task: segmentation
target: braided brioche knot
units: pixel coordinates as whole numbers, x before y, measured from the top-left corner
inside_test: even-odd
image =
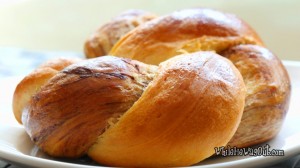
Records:
[[[99,163],[115,166],[184,166],[194,164],[214,154],[214,148],[227,145],[241,147],[251,146],[271,139],[279,132],[289,105],[290,89],[290,82],[287,72],[279,59],[264,47],[263,43],[252,28],[236,16],[209,9],[196,8],[175,12],[169,15],[158,17],[148,13],[131,11],[118,17],[97,30],[85,43],[85,52],[88,58],[99,56],[101,57],[76,62],[46,78],[39,76],[41,72],[37,70],[27,76],[16,88],[14,100],[14,113],[18,121],[24,124],[25,129],[33,141],[44,151],[50,155],[60,157],[79,157],[86,154]],[[37,84],[30,81],[38,79],[45,79]],[[27,100],[15,95],[26,95]],[[151,19],[139,21],[146,16]],[[28,88],[35,91],[25,93]],[[17,106],[18,102],[23,102],[21,106]],[[131,23],[139,23],[130,27]],[[130,12],[136,13],[130,16]],[[139,22],[134,21],[138,18]]]

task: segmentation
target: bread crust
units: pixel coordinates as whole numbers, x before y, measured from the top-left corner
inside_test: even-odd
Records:
[[[190,53],[200,51],[213,51],[230,59],[238,68],[242,74],[247,86],[247,92],[246,105],[241,125],[229,145],[240,147],[245,147],[264,142],[276,136],[280,129],[284,120],[289,104],[291,85],[290,80],[285,68],[279,59],[266,48],[254,30],[245,22],[233,15],[224,13],[210,9],[200,8],[194,8],[180,11],[158,18],[146,23],[135,29],[122,38],[111,50],[111,54],[114,55],[135,59],[152,64],[156,64],[182,53]]]
[[[40,90],[32,96],[27,109],[23,111],[22,120],[26,131],[35,144],[51,156],[75,158],[87,154],[99,163],[116,166],[187,166],[198,162],[214,154],[214,147],[226,145],[235,132],[240,122],[244,105],[245,93],[244,83],[239,72],[230,61],[212,52],[197,52],[178,56],[162,63],[158,67],[127,59],[109,56],[87,60],[71,65],[59,72],[42,86]],[[210,106],[213,102],[215,106]]]
[[[23,79],[17,86],[14,93],[13,98],[13,109],[14,115],[17,121],[21,124],[22,124],[22,119],[21,121],[23,110],[26,109],[29,102],[32,96],[40,90],[41,86],[45,84],[51,78],[55,75],[61,70],[65,67],[79,61],[79,59],[75,59],[59,58],[60,59],[50,60],[48,61],[43,64],[31,73],[25,77]]]
[[[120,119],[114,126],[110,128],[100,136],[94,146],[89,150],[88,155],[98,162],[113,166],[144,166],[148,167],[157,166],[161,167],[172,166],[185,166],[194,164],[210,156],[214,153],[214,147],[222,146],[226,145],[236,130],[243,111],[245,91],[244,84],[240,74],[230,61],[211,52],[198,52],[196,53],[183,55],[172,58],[164,62],[159,65],[157,74],[141,96],[134,104]]]
[[[109,54],[113,55],[138,60],[150,64],[154,64],[156,65],[174,56],[182,53],[182,49],[185,49],[185,45],[198,38],[204,37],[205,39],[201,41],[200,45],[204,45],[206,44],[213,47],[207,49],[205,48],[202,49],[197,46],[197,51],[202,50],[209,50],[214,51],[214,48],[216,41],[223,41],[218,43],[219,44],[226,43],[227,39],[234,38],[232,37],[239,38],[239,44],[247,43],[262,45],[262,42],[254,30],[246,23],[234,15],[225,13],[210,9],[202,8],[195,8],[191,9],[187,9],[175,12],[169,15],[159,17],[143,24],[127,34],[117,42],[111,50]],[[210,36],[216,39],[214,40],[209,40]],[[231,42],[229,46],[237,44]]]
[[[118,57],[106,56],[83,61],[77,64],[46,64],[25,78],[17,87],[14,97],[14,113],[18,121],[22,120],[29,136],[42,150],[52,156],[76,158],[86,154],[98,162],[111,166],[135,166],[148,167],[185,166],[194,164],[212,155],[215,147],[225,146],[246,147],[267,141],[275,136],[279,132],[288,109],[291,90],[290,80],[287,72],[279,59],[266,48],[254,30],[246,23],[234,15],[203,8],[195,8],[178,11],[149,21],[140,21],[137,27],[128,29],[128,24],[134,24],[138,16],[144,16],[143,12],[122,15],[98,30],[91,39],[85,43],[85,51],[88,58],[100,56],[109,52]],[[118,32],[117,37],[110,34]]]
[[[131,60],[107,56],[96,59],[89,59],[69,66],[59,72],[48,81],[41,87],[40,91],[33,95],[29,105],[28,110],[23,111],[23,117],[22,119],[25,129],[34,143],[51,156],[75,158],[84,155],[92,144],[95,143],[97,137],[105,131],[109,125],[109,121],[112,124],[139,98],[144,88],[151,79],[156,68],[152,66],[147,66],[143,63]]]
[[[231,60],[241,73],[247,89],[245,108],[241,123],[237,131],[231,140],[228,145],[239,147],[246,147],[264,142],[276,136],[280,130],[288,110],[291,92],[291,83],[287,72],[280,60],[275,55],[265,48],[255,45],[241,45],[230,48],[222,54],[230,60]]]
[[[112,19],[111,21],[100,27],[87,39],[84,45],[84,51],[87,58],[95,58],[95,57],[107,55],[113,46],[120,38],[133,29],[138,26],[146,22],[151,20],[157,16],[153,14],[142,10],[129,10]]]

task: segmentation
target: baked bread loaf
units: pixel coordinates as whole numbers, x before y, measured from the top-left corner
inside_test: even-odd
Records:
[[[99,28],[98,29],[95,33],[93,33],[85,43],[84,47],[85,55],[89,58],[94,58],[94,57],[107,55],[113,46],[120,38],[133,29],[138,26],[146,22],[151,20],[156,17],[156,15],[142,10],[129,10],[112,19],[111,21],[104,25]]]
[[[171,14],[155,18],[152,14],[142,12],[137,14],[125,14],[102,27],[85,44],[86,58],[99,57],[82,61],[68,61],[52,72],[39,68],[20,82],[15,91],[13,103],[16,119],[23,124],[27,133],[37,146],[51,156],[77,158],[86,154],[97,162],[111,166],[138,166],[142,167],[167,166],[185,166],[194,164],[214,154],[214,148],[227,145],[239,147],[245,147],[267,141],[272,138],[279,132],[289,105],[290,91],[291,87],[288,75],[280,60],[266,48],[261,40],[252,28],[236,16],[210,9],[196,8],[178,11]],[[140,16],[142,21],[135,24]],[[115,56],[103,56],[109,53]],[[132,24],[137,26],[127,26]]]
[[[138,61],[110,56],[101,57],[83,61],[70,65],[45,82],[39,91],[33,95],[27,95],[31,98],[27,110],[23,110],[22,121],[26,131],[30,137],[40,148],[51,156],[76,158],[86,154],[100,163],[112,166],[187,166],[198,162],[214,154],[214,147],[226,145],[235,132],[240,122],[245,100],[245,85],[239,72],[230,61],[212,52],[195,52],[174,57],[156,66],[145,64]],[[24,84],[21,82],[18,87]],[[21,94],[29,94],[25,92]]]
[[[190,53],[198,51],[213,51],[231,60],[240,71],[246,84],[247,89],[246,104],[242,121],[236,134],[228,145],[239,147],[245,147],[267,141],[275,136],[279,131],[284,120],[289,104],[291,86],[289,77],[284,67],[279,59],[264,47],[263,43],[255,31],[246,23],[234,15],[210,9],[202,8],[195,8],[178,11],[171,14],[159,17],[141,25],[125,35],[115,44],[110,53],[112,55],[138,60],[145,63],[157,65],[159,63],[182,53]]]

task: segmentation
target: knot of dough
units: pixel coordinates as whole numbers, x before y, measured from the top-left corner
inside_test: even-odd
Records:
[[[30,137],[40,149],[52,156],[76,158],[86,154],[99,163],[115,166],[184,166],[194,164],[214,154],[214,147],[226,145],[234,134],[240,122],[245,100],[245,85],[239,72],[230,61],[212,52],[196,52],[191,54],[186,54],[172,58],[155,66],[132,60],[110,56],[101,57],[83,61],[69,66],[59,72],[46,82],[31,98],[27,107],[23,110],[22,121],[26,131]]]
[[[161,62],[180,54],[185,53],[191,53],[199,51],[210,51],[215,52],[231,60],[241,73],[247,88],[246,103],[242,120],[238,130],[229,145],[239,147],[246,147],[264,142],[276,136],[280,129],[284,120],[289,104],[291,85],[289,77],[285,68],[277,57],[264,47],[262,42],[254,30],[246,23],[234,15],[210,9],[200,8],[195,8],[178,11],[168,15],[162,16],[147,22],[139,26],[123,36],[113,47],[110,52],[111,55],[139,60],[145,63],[157,65]]]
[[[21,118],[30,137],[39,147],[50,155],[64,157],[78,157],[86,154],[100,163],[115,166],[184,166],[196,163],[212,155],[214,148],[228,144],[232,146],[243,147],[263,142],[275,136],[281,128],[289,103],[290,93],[290,80],[284,67],[279,59],[264,47],[261,40],[252,28],[236,16],[209,9],[195,8],[180,11],[156,18],[153,14],[144,13],[124,15],[100,28],[85,44],[85,53],[88,58],[109,54],[129,59],[107,56],[93,59],[72,65],[54,75],[50,80],[45,80],[38,85],[40,89],[25,94],[26,100],[22,107],[22,112],[15,112],[16,118]],[[23,94],[25,90],[18,92],[18,88],[15,94]],[[29,75],[34,79],[38,75]]]

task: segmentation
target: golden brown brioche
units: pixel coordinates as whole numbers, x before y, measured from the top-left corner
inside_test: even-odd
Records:
[[[61,59],[52,60],[48,61],[39,67],[34,71],[25,77],[17,86],[14,93],[13,100],[13,109],[14,115],[16,119],[19,123],[22,123],[21,118],[23,109],[27,106],[29,101],[31,98],[31,96],[38,92],[42,85],[45,83],[59,71],[63,69],[63,68],[76,62],[80,60],[78,59],[73,59],[59,58]]]
[[[154,14],[140,10],[129,10],[125,12],[114,18],[108,23],[102,26],[93,34],[90,37],[85,43],[84,48],[85,53],[87,58],[92,58],[100,56],[107,55],[115,43],[123,36],[131,30],[140,25],[156,17]]]
[[[28,110],[24,110],[23,121],[26,131],[34,142],[44,151],[52,156],[69,157],[79,157],[86,153],[97,162],[112,166],[187,166],[198,162],[214,154],[214,147],[223,146],[227,144],[235,132],[240,122],[244,105],[246,88],[239,72],[230,61],[212,52],[195,52],[195,53],[178,56],[161,63],[158,67],[127,59],[109,56],[86,60],[68,67],[58,73],[52,78],[31,98]]]
[[[187,166],[198,162],[210,156],[214,153],[214,147],[224,146],[234,133],[239,123],[244,104],[245,87],[240,74],[229,61],[211,52],[198,52],[196,53],[183,55],[172,58],[160,64],[157,71],[158,72],[139,99],[135,103],[120,119],[117,123],[101,135],[88,153],[94,160],[108,165],[119,166]]]
[[[289,105],[290,89],[290,81],[287,73],[280,60],[266,49],[262,47],[263,43],[252,28],[234,15],[224,13],[210,9],[198,8],[175,12],[169,15],[163,16],[143,24],[127,34],[117,42],[110,52],[113,55],[134,59],[147,63],[153,64],[157,64],[181,53],[189,53],[199,51],[213,51],[227,57],[234,62],[243,75],[247,88],[247,94],[245,112],[238,132],[229,144],[238,147],[245,147],[263,142],[270,139],[276,135],[280,129]],[[240,45],[242,44],[254,44],[252,45]]]
[[[241,123],[236,133],[229,143],[230,146],[245,147],[267,141],[277,135],[282,125],[289,106],[291,87],[290,80],[286,70],[279,59],[266,49],[262,47],[254,45],[238,45],[240,46],[233,47],[221,54],[231,60],[241,73],[243,77],[247,90],[245,108]]]
[[[183,52],[191,52],[205,50],[220,52],[228,47],[240,44],[254,44],[263,45],[260,39],[252,28],[240,19],[235,16],[235,15],[223,13],[215,10],[203,8],[195,8],[193,9],[187,9],[175,12],[171,14],[154,19],[139,26],[127,34],[116,43],[110,52],[111,55],[129,58],[141,61],[150,64],[159,64],[159,63]]]
[[[77,158],[85,154],[100,163],[112,166],[187,166],[198,162],[212,155],[215,147],[227,145],[241,147],[245,147],[269,140],[277,134],[282,124],[289,105],[290,91],[290,80],[286,71],[280,60],[264,47],[261,40],[252,28],[236,16],[210,9],[197,8],[180,11],[148,21],[151,17],[135,24],[137,18],[150,15],[143,13],[123,15],[99,29],[91,39],[86,42],[85,49],[87,57],[95,57],[108,53],[124,58],[108,56],[83,61],[72,65],[59,72],[46,72],[46,78],[31,74],[18,85],[14,98],[14,112],[18,121],[22,118],[26,131],[34,142],[44,151],[52,156]]]
[[[156,68],[153,66],[147,66],[140,62],[112,57],[103,57],[100,59],[93,59],[80,62],[80,63],[71,65],[56,75],[42,87],[40,91],[35,94],[31,100],[29,110],[24,112],[22,120],[27,132],[35,143],[43,150],[52,156],[67,157],[79,157],[86,153],[89,147],[94,144],[98,136],[103,133],[108,126],[108,121],[112,124],[139,98],[144,88],[151,79]]]

